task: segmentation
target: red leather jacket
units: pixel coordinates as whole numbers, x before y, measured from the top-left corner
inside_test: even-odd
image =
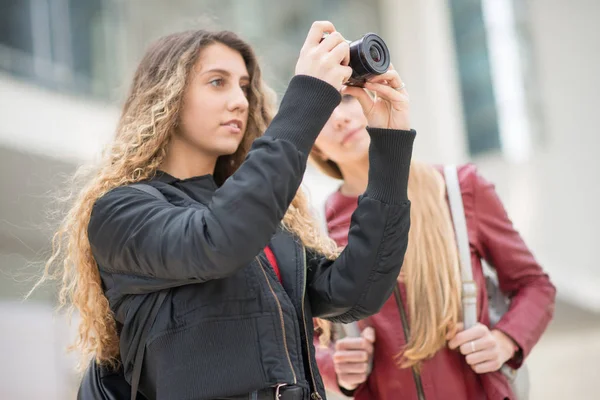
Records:
[[[513,295],[510,309],[495,327],[511,337],[520,347],[520,356],[510,362],[512,367],[518,368],[539,339],[552,318],[554,307],[555,289],[511,223],[495,191],[494,186],[480,176],[472,164],[459,168],[459,177],[468,229],[474,278],[478,288],[478,314],[480,322],[489,326],[489,318],[486,289],[481,263],[482,257],[496,268],[502,291]],[[400,352],[405,343],[400,315],[393,295],[385,304],[379,313],[359,323],[362,329],[371,325],[376,331],[373,368],[368,380],[355,390],[355,399],[383,400],[418,399],[416,387],[411,370],[397,368],[394,356]],[[421,377],[426,400],[488,399],[493,400],[514,398],[508,382],[500,372],[479,375],[473,372],[461,354],[446,348],[440,351],[431,359],[423,363]],[[326,206],[326,217],[331,237],[340,245],[346,245],[351,213],[356,207],[357,199],[345,196],[338,192],[328,198]],[[315,339],[318,365],[328,390],[339,392],[332,359],[333,348],[322,348]],[[406,290],[400,283],[401,294],[406,305]]]

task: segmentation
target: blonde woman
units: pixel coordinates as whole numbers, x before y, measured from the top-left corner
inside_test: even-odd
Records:
[[[498,370],[504,362],[515,368],[519,367],[548,325],[553,313],[555,290],[510,221],[492,185],[479,175],[472,164],[459,168],[459,178],[467,222],[474,276],[478,289],[477,299],[479,324],[463,332],[461,324],[461,282],[456,243],[445,191],[444,178],[440,170],[429,165],[412,163],[407,191],[412,201],[409,245],[401,272],[398,277],[398,302],[395,295],[387,301],[379,313],[360,322],[363,337],[342,339],[333,344],[331,323],[318,320],[321,336],[316,342],[318,364],[328,389],[352,395],[358,400],[406,400],[514,399],[509,383]],[[341,246],[347,246],[352,233],[351,216],[356,209],[358,196],[364,192],[369,178],[377,175],[368,156],[369,147],[374,145],[364,129],[369,123],[357,98],[344,96],[320,134],[312,153],[312,159],[327,175],[343,181],[340,188],[327,199],[325,212],[330,236]],[[513,297],[510,309],[495,327],[490,328],[484,277],[482,273],[481,258],[486,260],[497,269],[501,289]],[[369,101],[361,93],[358,99],[364,103]]]
[[[113,142],[103,162],[88,178],[55,238],[55,251],[46,272],[62,278],[61,303],[71,303],[81,313],[78,348],[105,368],[122,368],[128,382],[133,379],[137,348],[145,348],[138,393],[148,399],[320,399],[325,394],[315,361],[311,338],[313,315],[349,322],[376,312],[390,295],[406,249],[409,226],[409,205],[406,185],[414,135],[406,124],[408,107],[402,94],[382,84],[375,85],[383,106],[370,132],[376,146],[369,156],[382,168],[372,180],[356,215],[349,246],[339,257],[334,242],[320,236],[299,188],[312,144],[342,97],[339,90],[350,75],[348,44],[329,22],[315,22],[309,32],[278,114],[274,118],[253,49],[232,32],[189,31],[164,37],[151,46],[137,69]],[[99,395],[88,373],[78,397],[85,399]],[[161,192],[159,197],[138,185],[139,181]],[[151,318],[149,335],[144,336],[144,325]],[[400,80],[392,70],[388,77]]]

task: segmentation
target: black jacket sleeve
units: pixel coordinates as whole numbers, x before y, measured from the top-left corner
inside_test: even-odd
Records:
[[[210,203],[204,208],[178,207],[133,188],[121,187],[112,190],[95,202],[88,228],[88,234],[93,254],[100,268],[106,271],[166,279],[204,281],[226,277],[243,267],[266,245],[277,228],[300,185],[310,150],[320,131],[341,99],[339,92],[332,86],[318,79],[306,76],[298,76],[293,78],[283,99],[278,113],[262,138],[256,140],[244,163],[215,193]]]
[[[348,244],[339,257],[334,262],[315,252],[307,252],[308,282],[307,290],[313,316],[345,323],[361,319],[378,312],[391,294],[402,265],[408,241],[408,234],[410,226],[410,203],[407,197],[407,186],[413,142],[415,135],[415,131],[397,131],[378,129],[368,129],[371,136],[369,182],[367,190],[359,199],[358,206],[352,216],[348,239]]]

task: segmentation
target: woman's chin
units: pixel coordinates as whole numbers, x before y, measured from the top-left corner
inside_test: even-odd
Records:
[[[348,158],[357,159],[363,158],[364,156],[368,155],[370,140],[358,140],[347,144],[344,149],[344,153],[346,154]]]
[[[229,156],[235,154],[239,147],[239,144],[235,145],[227,145],[220,147],[214,152],[217,153],[219,157],[224,156]]]

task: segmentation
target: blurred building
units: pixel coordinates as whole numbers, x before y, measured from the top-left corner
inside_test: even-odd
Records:
[[[22,302],[22,297],[32,285],[31,277],[48,251],[51,228],[46,223],[53,192],[64,184],[63,177],[82,163],[93,159],[113,134],[121,102],[134,69],[146,46],[160,35],[177,30],[200,27],[224,28],[236,31],[252,43],[261,57],[268,82],[281,94],[293,73],[297,54],[312,20],[329,19],[350,40],[372,30],[387,40],[396,67],[407,84],[413,105],[413,123],[418,132],[415,159],[438,163],[474,161],[497,186],[513,220],[556,283],[561,298],[592,311],[600,311],[600,271],[596,266],[597,225],[600,221],[600,162],[595,155],[600,142],[596,131],[600,121],[596,110],[600,91],[600,36],[596,22],[600,16],[600,3],[596,0],[378,0],[316,0],[294,1],[257,0],[0,0],[0,333],[0,352],[5,360],[0,367],[0,399],[73,399],[72,389],[76,384],[71,358],[65,358],[63,350],[72,332],[60,317],[53,323],[54,292],[51,287],[36,293],[31,301]],[[318,212],[327,194],[337,188],[337,183],[308,170],[306,182]]]

